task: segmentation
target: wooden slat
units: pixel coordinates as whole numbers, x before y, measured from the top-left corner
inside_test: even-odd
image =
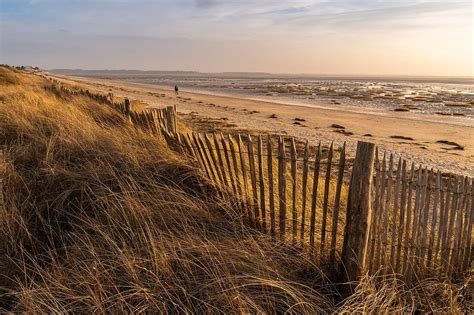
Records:
[[[381,164],[380,193],[377,209],[378,213],[378,226],[376,244],[375,256],[374,269],[375,267],[377,272],[380,268],[382,259],[381,260],[382,252],[383,227],[384,207],[384,202],[383,202],[385,194],[386,180],[386,157],[385,152]]]
[[[194,149],[194,150],[199,158],[200,161],[203,169],[206,173],[208,179],[211,180],[212,180],[212,178],[207,165],[204,157],[198,142],[194,135],[189,135],[188,133],[188,139],[189,141],[192,145]]]
[[[160,122],[158,118],[158,112],[155,110],[153,110],[152,113],[155,127],[158,135],[162,134],[161,133],[161,129]]]
[[[438,256],[440,255],[441,247],[441,241],[444,230],[445,221],[444,217],[445,207],[444,209],[445,201],[445,185],[441,177],[440,180],[439,202],[439,210],[438,231],[436,234],[436,239],[434,251],[433,256],[434,254],[433,260],[436,264],[438,261]]]
[[[435,244],[434,243],[436,234],[436,230],[437,222],[439,219],[438,211],[438,207],[440,195],[441,175],[440,171],[438,171],[436,177],[436,183],[434,201],[432,212],[432,216],[430,232],[430,237],[428,243],[427,266],[429,268],[431,267],[432,261],[433,252]]]
[[[370,234],[369,259],[369,272],[375,273],[377,267],[375,265],[376,261],[375,257],[376,245],[376,240],[378,236],[378,226],[379,222],[378,218],[379,208],[379,202],[381,190],[381,165],[379,159],[379,152],[377,146],[376,150],[374,167],[375,173],[375,182],[374,180],[375,193],[373,205],[372,218],[371,222],[372,222]]]
[[[297,206],[296,202],[297,190],[297,157],[296,146],[294,138],[291,138],[291,146],[290,150],[291,158],[291,163],[292,185],[292,241],[296,243],[297,231]]]
[[[220,135],[224,156],[226,163],[226,167],[229,180],[230,184],[231,184],[232,190],[234,193],[234,195],[237,195],[236,181],[237,179],[235,175],[234,177],[233,171],[230,160],[229,152],[226,139],[225,138],[223,134],[221,133]]]
[[[471,182],[470,196],[469,197],[470,203],[469,218],[467,226],[468,226],[467,233],[467,238],[465,247],[464,251],[463,270],[467,270],[469,267],[472,261],[472,254],[473,242],[472,233],[474,222],[474,179],[472,179]]]
[[[258,163],[260,194],[260,208],[261,212],[262,228],[263,232],[267,232],[266,219],[266,210],[265,189],[265,184],[263,168],[263,146],[262,139],[261,135],[259,135],[258,140]]]
[[[420,198],[422,191],[423,176],[422,169],[421,165],[418,170],[418,174],[415,189],[415,202],[413,210],[413,227],[411,232],[410,255],[409,259],[410,265],[408,271],[407,269],[408,278],[410,278],[413,271],[413,267],[415,266],[416,257],[417,241],[417,232],[419,217]]]
[[[303,244],[304,240],[305,234],[306,216],[307,193],[308,170],[309,166],[308,162],[309,160],[309,144],[307,140],[306,142],[303,156],[302,183],[302,201],[301,216],[300,239]]]
[[[143,116],[141,112],[136,112],[137,118],[137,125],[142,131],[144,126]],[[126,115],[129,116],[130,116],[130,112],[129,114]]]
[[[424,268],[424,263],[427,246],[426,242],[428,237],[428,231],[429,233],[428,227],[429,217],[431,198],[432,184],[434,175],[433,174],[433,169],[427,173],[427,184],[425,188],[426,192],[425,191],[424,203],[423,207],[422,220],[420,226],[420,243],[419,256],[420,262],[419,266]]]
[[[182,140],[182,142],[186,151],[186,154],[193,159],[198,163],[200,168],[201,168],[200,162],[197,156],[197,154],[190,143],[188,143],[187,134],[179,133],[180,137]]]
[[[250,222],[256,222],[253,220],[253,216],[250,205],[248,205],[248,202],[250,198],[249,189],[248,179],[247,175],[247,171],[243,149],[243,144],[242,139],[240,134],[238,134],[238,142],[239,158],[240,158],[242,174],[244,187],[245,196],[245,200],[247,204],[247,211]]]
[[[147,114],[146,112],[141,112],[140,114],[142,117],[143,126],[143,130],[148,133],[150,133],[150,128],[151,130],[148,119]]]
[[[135,112],[132,112],[129,117],[130,121],[134,126],[136,123],[135,118],[136,120],[135,116]]]
[[[130,112],[130,114],[128,116],[133,125],[137,128],[140,126],[140,118],[139,113],[135,112]]]
[[[194,136],[198,146],[199,146],[202,153],[204,157],[211,176],[211,180],[215,183],[218,183],[217,174],[216,176],[215,169],[212,164],[211,159],[209,155],[203,140],[201,136],[198,134],[193,134],[193,136]]]
[[[397,253],[395,267],[396,272],[402,272],[401,260],[402,250],[403,234],[404,236],[405,218],[406,199],[407,191],[407,164],[405,159],[402,163],[401,178],[401,191],[400,210],[398,231],[397,246]]]
[[[153,123],[152,119],[148,110],[144,112],[144,114],[146,121],[146,125],[149,133],[152,134],[154,133],[153,128]]]
[[[152,118],[151,113],[148,109],[146,112],[146,113],[148,125],[150,129],[150,133],[153,134],[155,134],[155,127],[153,123],[153,116]]]
[[[240,198],[240,202],[241,202],[240,206],[242,207],[244,206],[242,203],[244,198],[242,185],[242,181],[240,180],[239,171],[239,165],[237,159],[236,153],[235,144],[233,137],[230,135],[228,135],[228,141],[229,147],[231,154],[234,170],[237,193],[237,194]]]
[[[414,270],[420,270],[422,266],[423,262],[421,258],[422,238],[422,233],[424,229],[422,227],[424,218],[425,208],[425,202],[426,196],[428,189],[428,182],[429,172],[426,166],[422,173],[422,179],[420,195],[418,210],[416,218],[417,218],[417,223],[413,226],[416,227],[415,232],[415,240],[414,238],[415,250],[413,256],[414,260],[413,261]]]
[[[459,235],[459,239],[458,246],[456,246],[457,250],[457,254],[455,262],[456,269],[454,270],[458,273],[463,271],[463,253],[465,244],[466,232],[468,228],[469,221],[469,212],[470,190],[470,183],[469,179],[465,176],[465,180],[463,196],[463,204],[462,204],[460,216],[462,216],[462,223],[460,227]]]
[[[382,256],[382,265],[386,273],[388,270],[387,254],[388,244],[389,220],[390,212],[390,206],[392,190],[393,172],[394,161],[393,160],[393,155],[391,152],[389,163],[389,168],[387,180],[387,187],[385,203],[384,211],[383,228],[383,232],[382,245],[384,249]]]
[[[471,187],[472,183],[468,179],[467,185],[465,188],[465,193],[466,195],[465,199],[465,203],[463,211],[463,216],[464,216],[463,220],[464,222],[463,226],[463,230],[461,239],[459,255],[458,270],[460,272],[464,271],[464,263],[466,251],[466,245],[468,242],[468,238],[472,237],[468,234],[470,222],[471,191]]]
[[[322,152],[321,142],[319,142],[317,151],[315,159],[314,166],[312,196],[311,208],[310,221],[310,249],[312,255],[315,251],[315,234],[316,214],[317,206],[318,192],[318,188],[320,168]]]
[[[280,237],[280,241],[285,241],[286,225],[286,166],[285,145],[284,140],[281,136],[279,139],[279,151],[278,155],[279,175],[279,217]]]
[[[269,199],[270,221],[270,233],[274,238],[276,233],[275,215],[274,192],[273,166],[273,148],[271,136],[269,134],[267,141],[267,157],[268,177]]]
[[[462,207],[463,209],[464,199],[465,195],[464,194],[465,185],[467,184],[467,178],[460,177],[460,188],[458,191],[457,203],[455,208],[456,214],[455,226],[453,228],[453,245],[452,254],[448,271],[448,274],[451,275],[453,271],[454,267],[457,262],[457,258],[459,249],[459,244],[462,228],[463,222]]]
[[[172,111],[174,120],[174,132],[176,133],[178,130],[178,120],[177,105],[173,105],[172,107]]]
[[[248,140],[247,144],[248,150],[249,168],[250,172],[252,189],[253,202],[253,206],[255,221],[257,228],[261,228],[260,216],[259,211],[259,205],[257,187],[256,171],[255,166],[254,147],[253,140],[250,135],[247,135]]]
[[[394,190],[393,211],[392,218],[391,239],[390,262],[391,269],[395,272],[399,272],[396,268],[396,264],[395,260],[396,256],[397,236],[397,226],[400,224],[397,221],[398,217],[399,205],[400,204],[399,195],[402,166],[402,161],[400,157],[399,159],[396,177],[394,183]]]
[[[186,154],[197,162],[200,168],[202,168],[200,164],[200,162],[197,156],[197,155],[192,147],[192,146],[187,140],[187,136],[183,134],[180,133],[180,139],[181,139],[183,144],[186,151]]]
[[[444,216],[441,242],[440,257],[441,263],[440,274],[441,277],[446,269],[446,257],[449,255],[447,247],[448,247],[447,240],[448,231],[449,227],[450,209],[450,202],[452,199],[453,193],[452,195],[453,188],[456,184],[455,178],[450,177],[446,185],[445,194]]]
[[[219,169],[221,174],[222,182],[223,184],[229,188],[230,188],[229,179],[227,176],[223,160],[222,153],[218,139],[216,134],[214,132],[213,134],[213,138],[215,150],[217,157],[217,166]]]
[[[450,265],[452,252],[454,245],[453,237],[454,233],[454,225],[456,218],[457,210],[459,195],[460,188],[462,181],[461,176],[457,176],[455,180],[455,185],[453,191],[453,195],[450,209],[450,213],[448,230],[448,234],[446,238],[446,246],[447,244],[445,259],[444,269],[448,276],[450,274],[452,265]]]
[[[160,130],[158,122],[156,118],[156,114],[155,110],[151,110],[150,113],[150,114],[153,124],[155,134],[158,135],[160,134]]]
[[[158,136],[161,132],[159,122],[157,118],[157,115],[156,110],[152,109],[154,110],[150,110],[151,117],[153,122],[154,130],[155,128],[155,132]]]
[[[321,245],[320,249],[321,255],[325,255],[324,254],[326,239],[327,220],[328,212],[328,208],[329,194],[331,174],[331,169],[333,154],[333,143],[332,141],[328,151],[328,156],[326,166],[325,184],[324,188],[323,207],[323,213],[321,231]]]
[[[181,154],[186,155],[186,148],[180,134],[178,132],[173,135],[174,137],[174,141],[176,146],[178,150]]]
[[[164,119],[164,113],[163,109],[161,109],[157,111],[160,123],[160,128],[162,132],[167,131],[167,130]]]
[[[195,134],[192,134],[192,138],[194,146],[195,149],[200,159],[208,178],[211,180],[213,180],[212,175],[209,169],[209,167],[202,151],[201,147]],[[189,136],[190,138],[191,140],[191,136]]]
[[[332,216],[332,229],[331,234],[330,255],[329,262],[336,266],[336,255],[337,237],[339,216],[340,204],[342,186],[343,182],[345,163],[345,141],[340,151],[338,170],[338,175],[336,187],[335,198],[334,206]]]
[[[154,129],[156,135],[160,135],[161,133],[161,132],[158,121],[156,116],[156,112],[153,108],[151,111],[150,109],[150,114],[152,121],[152,122]]]
[[[208,134],[204,134],[204,139],[207,146],[207,152],[209,155],[211,159],[212,163],[212,168],[215,172],[217,175],[219,185],[220,183],[223,187],[224,185],[224,181],[222,175],[220,171],[219,163],[216,156],[215,150],[211,142],[210,138]]]
[[[142,116],[140,112],[135,112],[137,119],[136,126],[140,128],[140,130],[143,126],[143,121]],[[129,117],[130,117],[130,112],[129,114],[125,114]]]

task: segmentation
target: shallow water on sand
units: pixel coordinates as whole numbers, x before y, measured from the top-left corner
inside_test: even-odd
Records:
[[[74,74],[102,78],[111,78],[124,81],[158,85],[163,87],[172,88],[177,85],[183,90],[213,94],[255,98],[273,101],[305,104],[312,105],[328,104],[332,107],[352,106],[367,110],[376,108],[389,111],[406,112],[413,112],[442,117],[465,117],[468,122],[474,119],[474,78],[454,78],[388,77],[371,77],[313,76],[276,75],[255,73],[234,73],[210,74],[191,72],[163,72],[153,71],[147,72],[131,71],[85,72]]]
[[[366,108],[379,108],[393,111],[418,112],[430,115],[456,116],[474,119],[474,84],[468,80],[459,82],[439,81],[434,82],[424,81],[393,81],[370,79],[333,79],[291,78],[237,78],[197,76],[193,77],[175,76],[155,76],[151,77],[138,77],[120,78],[124,80],[172,87],[176,84],[185,90],[215,93],[223,95],[234,95],[252,97],[258,97],[259,99],[296,101],[308,104],[317,104],[322,102],[332,104],[336,107],[340,105],[348,105]]]

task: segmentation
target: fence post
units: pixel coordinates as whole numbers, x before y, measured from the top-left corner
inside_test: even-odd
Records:
[[[353,170],[350,184],[343,246],[342,255],[342,267],[341,271],[345,281],[351,283],[357,280],[362,274],[365,269],[369,233],[371,225],[371,198],[372,182],[375,154],[375,145],[372,143],[358,141],[356,155],[353,165]],[[353,291],[353,285],[349,284],[349,291]]]
[[[128,98],[125,98],[124,102],[125,110],[125,115],[129,116],[128,115],[130,114],[131,110],[131,106],[130,102]]]

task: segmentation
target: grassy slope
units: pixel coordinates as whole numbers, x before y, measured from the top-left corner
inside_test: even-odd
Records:
[[[215,189],[210,185],[200,188],[198,183],[203,181],[189,163],[177,157],[158,139],[133,129],[119,114],[107,107],[82,97],[68,98],[56,95],[46,89],[47,80],[0,67],[0,138],[6,155],[1,168],[5,193],[5,205],[0,208],[0,310],[43,312],[129,312],[134,311],[165,312],[289,312],[306,313],[365,310],[370,311],[412,310],[416,308],[458,311],[466,310],[471,306],[461,295],[467,290],[461,285],[432,282],[427,289],[409,288],[397,282],[387,282],[376,286],[370,278],[361,283],[358,293],[337,306],[337,293],[315,265],[306,259],[274,245],[264,236],[243,226],[230,204],[218,198]]]

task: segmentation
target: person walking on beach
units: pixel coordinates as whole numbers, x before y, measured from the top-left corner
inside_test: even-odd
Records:
[[[179,93],[179,89],[177,85],[176,84],[174,88],[175,92],[175,95],[178,95]]]

